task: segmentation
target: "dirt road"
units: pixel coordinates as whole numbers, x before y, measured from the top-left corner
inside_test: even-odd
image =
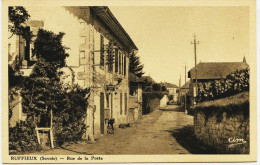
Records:
[[[151,114],[143,116],[143,119],[136,123],[125,129],[117,128],[114,135],[105,135],[96,140],[96,143],[92,144],[85,142],[81,142],[77,144],[73,144],[56,149],[44,151],[37,153],[32,154],[60,155],[88,154],[99,155],[107,155],[114,154],[112,155],[123,154],[178,154],[201,153],[194,145],[192,134],[193,117],[189,115],[184,114],[177,105],[168,105],[167,110],[163,110],[155,109]]]

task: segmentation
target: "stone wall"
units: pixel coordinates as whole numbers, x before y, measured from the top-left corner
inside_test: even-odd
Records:
[[[196,137],[198,141],[212,149],[218,153],[228,153],[233,154],[237,153],[244,154],[249,154],[249,102],[240,105],[234,106],[235,105],[229,106],[229,105],[222,107],[216,107],[214,110],[214,107],[200,107],[195,110],[194,117],[194,132]]]

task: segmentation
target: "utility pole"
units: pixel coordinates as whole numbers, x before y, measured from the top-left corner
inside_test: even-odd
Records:
[[[187,96],[186,87],[186,61],[185,63],[185,85],[184,86],[185,90],[184,88],[185,94],[185,113],[187,113],[187,104],[186,106],[187,102],[187,100],[186,96],[187,98],[186,94]]]
[[[196,49],[196,45],[199,44],[199,40],[197,43],[196,39],[196,35],[194,33],[194,42],[191,41],[191,44],[194,44],[194,48],[195,62],[195,88],[196,94],[196,96],[198,92],[197,85],[197,60]],[[195,103],[195,98],[194,101]]]
[[[179,85],[179,103],[181,107],[181,76],[180,74]]]

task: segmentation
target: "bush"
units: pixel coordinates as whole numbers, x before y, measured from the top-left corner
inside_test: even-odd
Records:
[[[235,72],[228,75],[227,75],[225,79],[217,80],[214,81],[216,82],[210,82],[198,83],[198,94],[196,98],[197,103],[198,102],[202,102],[208,100],[212,100],[230,96],[241,92],[244,91],[249,91],[249,68],[245,68],[247,69],[240,70]]]
[[[154,99],[158,99],[158,100],[162,99],[163,95],[164,97],[165,92],[158,92],[152,91],[154,92],[144,93],[142,95],[142,112],[143,116],[144,114],[148,114],[156,107],[151,107],[151,105],[150,100]],[[160,103],[161,102],[158,102],[158,107]]]
[[[31,122],[29,121],[22,121],[19,123],[17,123],[15,127],[9,128],[9,148],[10,152],[12,150],[19,152],[32,151],[37,151],[41,150],[41,148],[37,141],[37,138],[35,128]]]
[[[228,97],[219,99],[214,101],[208,101],[201,103],[200,103],[192,110],[196,113],[201,112],[202,110],[205,115],[205,122],[207,122],[207,119],[213,116],[216,116],[218,122],[222,122],[223,113],[226,112],[227,115],[225,116],[228,118],[232,116],[234,116],[240,113],[242,113],[245,118],[248,118],[249,116],[249,92],[241,92],[241,93]]]
[[[11,139],[9,144],[11,149],[19,151],[25,151],[33,146],[37,142],[36,133],[33,129],[37,126],[46,127],[50,127],[50,112],[53,111],[53,116],[54,138],[57,143],[56,145],[61,145],[65,142],[76,141],[81,140],[83,134],[86,128],[84,121],[88,104],[86,96],[90,91],[87,89],[83,89],[76,85],[70,89],[65,89],[60,82],[60,74],[58,70],[65,65],[65,59],[68,55],[65,51],[67,48],[63,46],[61,41],[64,34],[60,33],[56,35],[52,32],[40,29],[38,32],[37,38],[34,43],[33,53],[38,58],[30,76],[24,81],[21,92],[23,112],[27,114],[27,122],[10,129],[11,136],[15,139]],[[26,134],[21,136],[22,133]],[[30,123],[26,124],[30,121]]]
[[[82,140],[83,133],[84,135],[86,129],[85,120],[87,109],[88,104],[87,100],[86,95],[89,91],[88,89],[82,90],[79,86],[75,86],[70,92],[65,92],[63,93],[64,97],[64,104],[59,106],[63,106],[58,110],[53,112],[54,118],[53,117],[54,131],[54,135],[56,139],[57,145],[61,145],[65,142],[75,142],[81,140]]]

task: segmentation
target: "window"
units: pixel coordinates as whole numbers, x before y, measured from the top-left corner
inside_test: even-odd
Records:
[[[127,114],[127,93],[125,93],[125,114]]]
[[[124,76],[126,76],[126,56],[124,56]]]
[[[123,100],[122,96],[123,98],[122,93],[120,93],[120,114],[121,116],[123,112],[122,105],[122,100],[123,102],[122,98]]]
[[[124,67],[123,69],[124,64],[123,60],[124,58],[124,54],[122,52],[121,59],[122,62],[121,71],[122,76],[124,73],[123,74]]]
[[[104,66],[104,38],[101,34],[100,36],[100,68],[103,68]]]
[[[119,74],[121,74],[122,68],[122,54],[123,53],[119,52]]]
[[[118,70],[118,49],[115,49],[115,71],[117,74]]]
[[[107,92],[106,96],[107,108],[109,108],[109,94]]]
[[[22,63],[23,67],[27,67],[32,65],[31,62],[31,58],[32,60],[31,55],[32,57],[31,50],[31,46],[30,41],[26,40],[21,36],[19,36],[19,53],[20,57],[24,60]],[[30,29],[29,25],[28,27],[25,28],[29,30],[30,30]]]
[[[113,68],[114,58],[113,49],[111,49],[110,45],[111,47],[111,42],[109,42],[109,44],[107,52],[109,52],[107,54],[108,58],[107,56],[108,68],[108,72],[112,73],[113,72]]]

